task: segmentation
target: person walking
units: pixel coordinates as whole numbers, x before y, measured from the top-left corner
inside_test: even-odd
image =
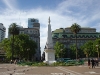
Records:
[[[13,60],[10,60],[11,65],[13,62]]]
[[[90,59],[88,59],[88,64],[90,70]]]
[[[92,57],[91,64],[92,62],[92,68],[95,68],[95,61]]]
[[[98,66],[99,64],[98,58],[96,58],[95,62],[95,66]]]

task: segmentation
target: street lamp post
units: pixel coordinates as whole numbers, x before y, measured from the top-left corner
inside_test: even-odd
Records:
[[[61,49],[61,59],[62,57],[62,53],[63,49]]]
[[[27,49],[28,53],[28,61],[29,59],[29,50],[31,49]]]
[[[86,51],[89,49],[85,48],[86,59],[87,58],[89,58],[89,53]]]
[[[99,48],[98,50],[99,45],[96,45],[98,54],[98,60],[99,58]]]

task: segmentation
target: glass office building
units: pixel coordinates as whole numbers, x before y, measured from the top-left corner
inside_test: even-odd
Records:
[[[4,24],[0,23],[0,42],[5,38],[5,34],[6,28],[2,25]]]
[[[28,28],[33,28],[35,24],[39,24],[39,20],[34,18],[28,18]]]

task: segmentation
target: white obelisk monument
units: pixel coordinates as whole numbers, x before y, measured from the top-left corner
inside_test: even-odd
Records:
[[[45,59],[44,63],[51,64],[55,62],[56,62],[55,59],[55,51],[53,47],[52,35],[51,31],[50,18],[49,16],[49,19],[48,24],[49,22],[48,27],[48,33],[47,42],[44,50],[45,52]]]

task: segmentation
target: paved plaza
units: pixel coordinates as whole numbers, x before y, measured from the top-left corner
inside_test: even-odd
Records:
[[[87,65],[73,66],[60,66],[48,67],[44,66],[46,67],[41,66],[43,67],[39,67],[33,66],[34,67],[26,66],[20,66],[13,64],[0,64],[0,75],[100,75],[100,66],[98,67],[93,68],[95,69],[89,69]]]

